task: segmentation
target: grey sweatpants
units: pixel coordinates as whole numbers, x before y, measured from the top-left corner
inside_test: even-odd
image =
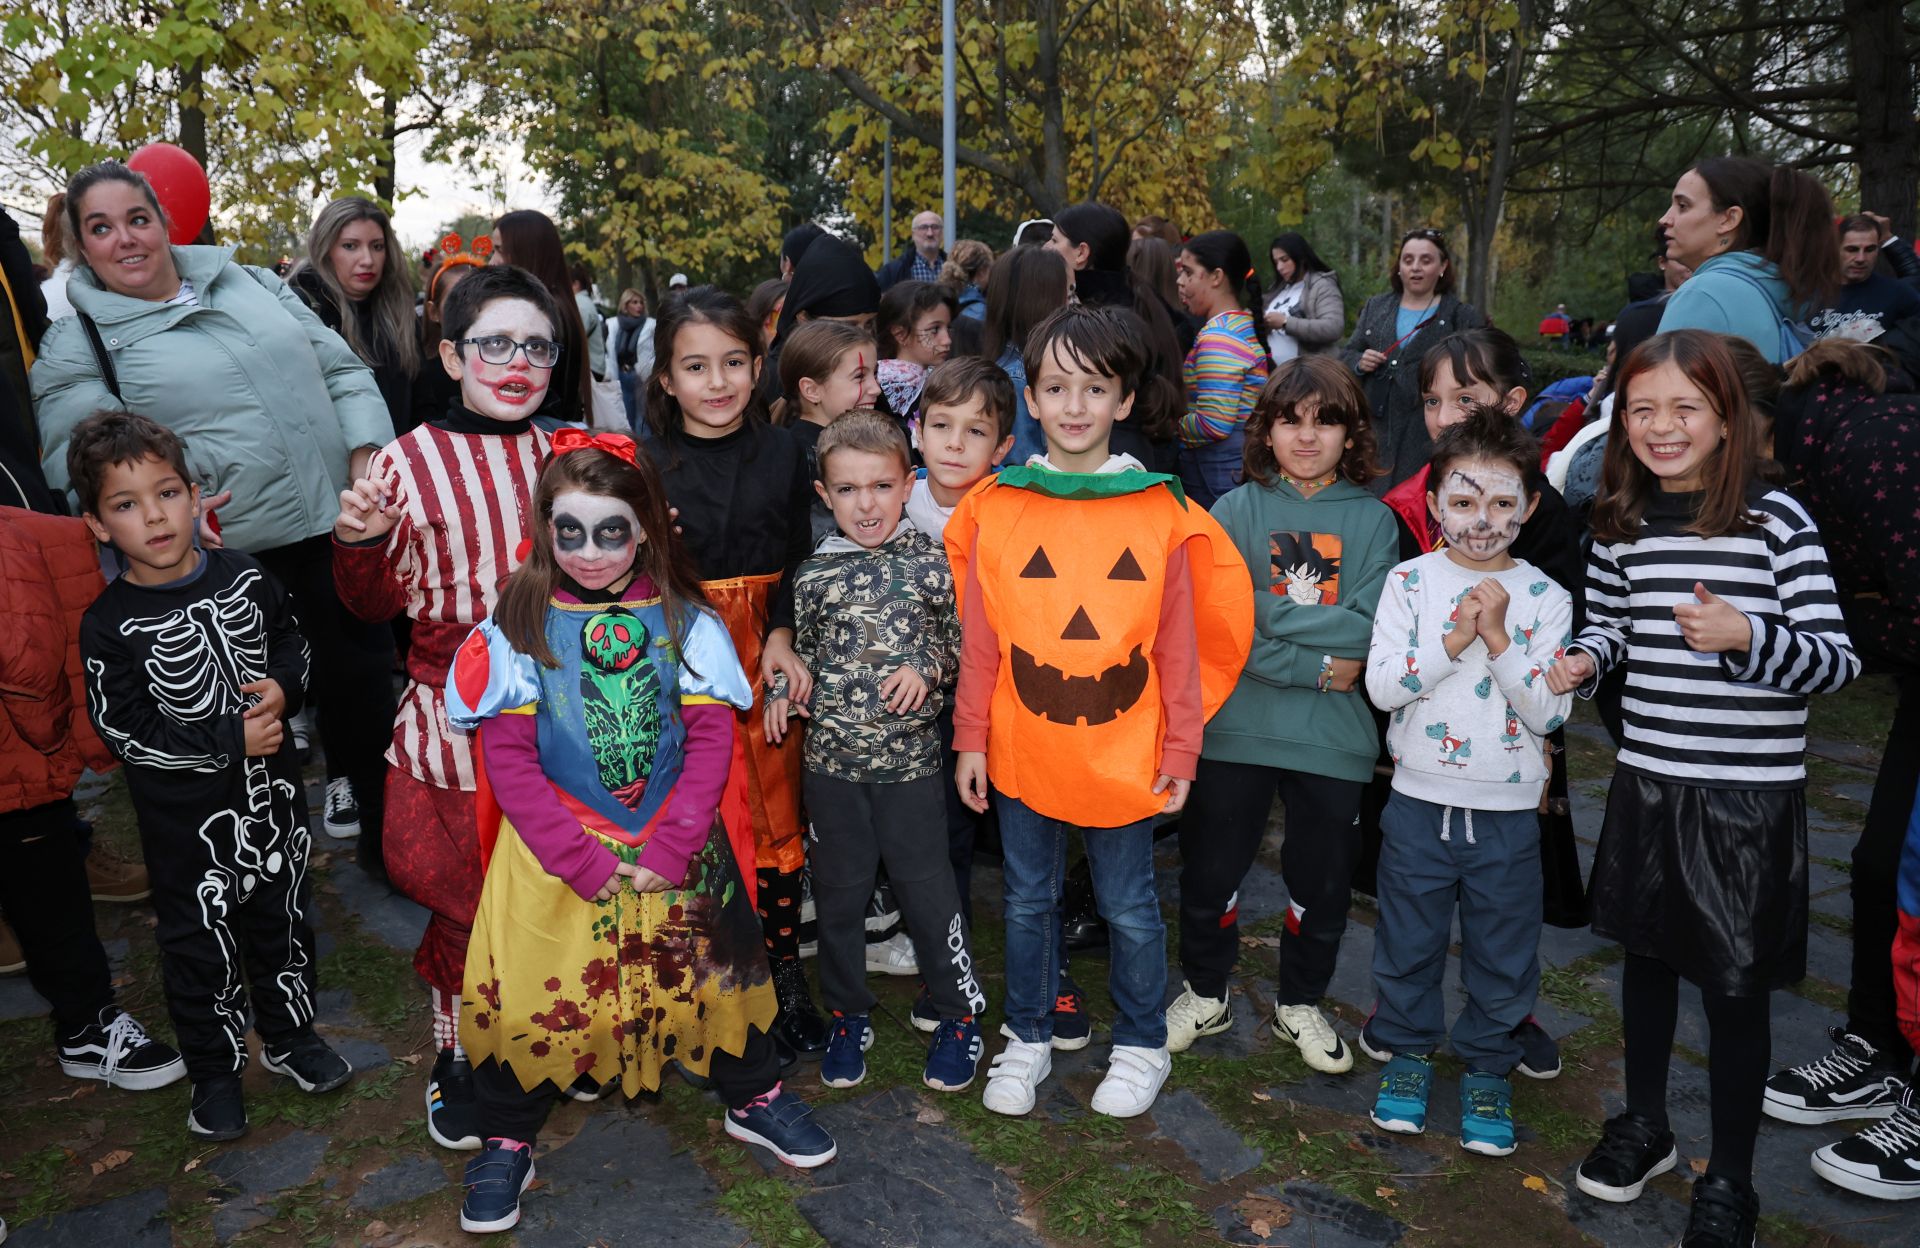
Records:
[[[828,1008],[846,1014],[868,1014],[876,1001],[866,982],[864,914],[883,862],[936,1012],[945,1020],[981,1014],[987,1005],[976,974],[948,851],[943,779],[940,773],[909,782],[855,783],[808,771],[804,777],[805,796],[812,829],[808,853],[818,928],[818,965],[823,1001]]]
[[[1534,810],[1490,811],[1441,806],[1394,791],[1383,811],[1373,968],[1378,1003],[1369,1027],[1374,1039],[1395,1053],[1431,1054],[1446,1034],[1443,988],[1453,915],[1457,904],[1462,936],[1462,978],[1467,1000],[1451,1031],[1451,1048],[1469,1070],[1506,1077],[1523,1056],[1511,1033],[1533,1010],[1540,979],[1537,948],[1543,914],[1538,818]]]

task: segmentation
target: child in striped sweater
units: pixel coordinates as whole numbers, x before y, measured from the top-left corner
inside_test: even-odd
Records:
[[[1807,694],[1838,690],[1859,672],[1817,529],[1795,500],[1753,479],[1759,432],[1733,357],[1717,334],[1681,330],[1649,339],[1623,364],[1593,526],[1586,627],[1547,678],[1552,690],[1590,692],[1606,669],[1625,663],[1624,734],[1592,878],[1593,930],[1623,943],[1626,1106],[1576,1173],[1579,1189],[1601,1200],[1628,1202],[1679,1160],[1666,1113],[1666,1086],[1681,977],[1699,986],[1710,1027],[1712,1153],[1694,1189],[1687,1246],[1751,1245],[1759,1212],[1751,1165],[1769,1062],[1769,993],[1801,979],[1806,968],[1808,903],[1804,752]]]
[[[1271,366],[1248,308],[1257,306],[1259,296],[1246,243],[1235,232],[1216,230],[1197,235],[1186,243],[1177,260],[1177,289],[1188,311],[1204,323],[1184,364],[1189,409],[1179,423],[1180,475],[1188,499],[1207,509],[1241,482],[1245,425],[1267,380]]]

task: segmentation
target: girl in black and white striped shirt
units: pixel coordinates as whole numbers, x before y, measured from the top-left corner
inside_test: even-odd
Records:
[[[1577,1173],[1578,1187],[1601,1200],[1627,1201],[1678,1161],[1664,1105],[1681,977],[1700,987],[1710,1027],[1712,1155],[1695,1189],[1687,1245],[1751,1245],[1759,1206],[1751,1184],[1752,1160],[1770,1054],[1768,994],[1803,977],[1808,946],[1804,747],[1807,694],[1837,690],[1858,672],[1817,528],[1796,501],[1753,479],[1760,435],[1733,358],[1718,335],[1682,330],[1648,340],[1624,364],[1593,524],[1585,629],[1548,676],[1550,689],[1589,692],[1608,668],[1625,664],[1624,733],[1592,880],[1593,929],[1624,944],[1623,1005],[1627,1106]]]

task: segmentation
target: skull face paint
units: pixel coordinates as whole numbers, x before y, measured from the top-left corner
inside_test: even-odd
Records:
[[[1531,510],[1524,483],[1511,464],[1496,461],[1460,460],[1451,463],[1443,479],[1435,483],[1428,500],[1450,549],[1460,561],[1483,564],[1501,559],[1512,545]]]
[[[578,491],[567,491],[555,497],[552,517],[553,551],[558,567],[581,586],[593,590],[607,589],[626,576],[634,565],[638,543],[645,539],[633,510],[622,500]]]

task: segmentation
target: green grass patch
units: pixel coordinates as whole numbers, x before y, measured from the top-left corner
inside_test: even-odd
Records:
[[[1811,923],[1828,929],[1850,939],[1854,928],[1850,919],[1812,909],[1809,913],[1809,919]]]
[[[1847,1009],[1847,990],[1824,980],[1809,976],[1791,986],[1789,990],[1806,999],[1843,1015]]]
[[[1873,675],[1860,678],[1838,693],[1812,698],[1809,704],[1808,734],[1811,739],[1841,741],[1871,749],[1877,761],[1898,701],[1898,686],[1891,676]]]
[[[368,1024],[384,1030],[403,1027],[413,1012],[423,1007],[410,955],[390,948],[362,932],[358,917],[337,910],[327,916],[334,943],[331,953],[318,960],[318,984],[321,989],[344,989],[352,991],[357,1011]],[[341,869],[357,869],[347,859]]]

